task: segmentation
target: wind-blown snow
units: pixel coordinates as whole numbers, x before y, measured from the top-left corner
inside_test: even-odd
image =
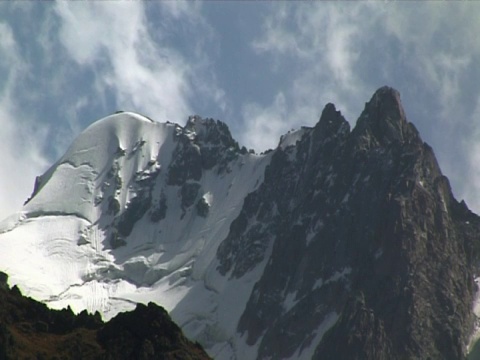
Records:
[[[254,285],[263,271],[264,263],[240,279],[232,280],[218,273],[216,255],[219,244],[227,237],[231,222],[239,215],[245,197],[261,183],[270,155],[243,154],[231,163],[231,171],[219,175],[216,167],[204,171],[200,180],[200,194],[209,206],[208,216],[199,216],[194,206],[182,210],[178,197],[180,186],[167,185],[167,169],[176,145],[175,138],[179,125],[155,123],[134,113],[120,113],[102,119],[87,128],[74,142],[63,157],[42,176],[36,194],[19,213],[0,223],[0,270],[8,272],[10,284],[16,284],[26,294],[43,301],[53,308],[71,307],[76,312],[86,309],[91,312],[99,311],[107,320],[119,312],[132,309],[136,303],[154,301],[166,308],[189,336],[200,341],[222,358],[227,358],[236,352],[234,348],[244,346],[242,340],[235,337],[236,325]],[[140,193],[139,183],[157,173],[151,194],[153,202],[158,202],[162,193],[168,206],[165,219],[153,223],[146,215],[139,219],[125,240],[125,246],[112,249],[107,239],[115,232],[111,225],[115,213],[107,206],[117,200],[119,210],[127,208]]]

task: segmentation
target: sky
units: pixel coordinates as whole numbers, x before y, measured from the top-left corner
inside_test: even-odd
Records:
[[[91,123],[118,110],[135,111],[160,122],[171,121],[184,125],[189,115],[196,114],[226,122],[238,143],[259,152],[276,146],[281,135],[300,126],[314,126],[325,104],[333,102],[353,127],[365,104],[379,86],[389,85],[400,92],[408,120],[414,123],[424,140],[432,146],[444,174],[448,176],[457,199],[464,199],[472,210],[480,212],[480,24],[480,3],[461,1],[394,2],[390,1],[239,2],[231,1],[182,2],[176,1],[130,1],[0,2],[0,219],[18,211],[33,189],[35,177],[46,171],[66,150],[75,137]]]

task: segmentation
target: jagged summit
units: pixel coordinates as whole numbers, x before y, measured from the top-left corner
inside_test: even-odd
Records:
[[[185,142],[186,147],[193,145],[198,149],[197,153],[193,157],[199,157],[197,163],[205,169],[210,169],[216,165],[220,165],[219,171],[223,171],[227,165],[227,163],[238,156],[240,152],[244,154],[247,152],[245,148],[240,149],[239,145],[233,138],[227,125],[219,120],[216,121],[210,118],[204,119],[199,116],[190,116],[184,128],[182,135],[185,136]],[[190,145],[186,144],[190,141]]]
[[[364,109],[352,131],[352,136],[357,139],[356,142],[360,148],[371,147],[384,147],[391,143],[421,142],[421,139],[414,125],[407,120],[401,101],[399,92],[393,88],[384,85],[375,92],[369,102],[366,103]],[[336,108],[334,104],[329,103],[324,107],[319,121],[315,126],[315,130],[319,135],[319,140],[331,137],[336,137],[340,133],[345,135],[350,133],[350,127],[348,123],[342,115]]]
[[[15,220],[0,225],[0,269],[9,272],[10,282],[53,307],[71,306],[75,310],[100,311],[107,319],[140,303],[156,302],[165,307],[188,336],[200,342],[215,359],[289,358],[294,359],[335,359],[342,353],[352,358],[393,359],[462,359],[477,320],[471,305],[479,298],[473,280],[479,269],[480,219],[454,199],[447,180],[442,174],[431,148],[425,144],[405,116],[397,90],[380,88],[367,103],[353,130],[332,103],[326,105],[317,125],[284,134],[275,150],[259,155],[240,149],[224,123],[194,116],[185,125],[152,123],[130,113],[118,114],[93,124],[77,138],[68,151],[42,178],[36,194]]]
[[[379,146],[383,147],[393,143],[417,142],[421,142],[418,132],[413,124],[407,121],[401,101],[399,92],[391,87],[384,86],[377,90],[372,97],[370,101],[366,103],[365,107],[357,122],[352,135],[359,138],[359,143],[361,147]]]
[[[395,89],[387,86],[383,86],[376,91],[373,95],[371,99],[366,105],[366,110],[374,115],[379,121],[406,122],[406,119],[402,103],[401,104],[400,93]]]
[[[197,115],[193,116],[190,116],[185,126],[185,130],[193,132],[197,141],[207,143],[219,145],[221,144],[225,147],[238,147],[238,145],[233,138],[227,125],[223,122],[209,118],[204,119]]]
[[[327,137],[334,136],[340,130],[345,133],[350,133],[350,127],[348,123],[343,116],[340,111],[337,110],[334,104],[328,103],[324,108],[321,115],[319,122],[316,124],[315,129],[316,131],[320,132],[322,137]]]

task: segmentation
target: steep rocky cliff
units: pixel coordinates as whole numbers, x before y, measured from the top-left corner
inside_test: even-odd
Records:
[[[318,125],[306,132],[296,145],[277,150],[266,170],[263,185],[247,197],[243,211],[234,223],[230,235],[219,249],[220,270],[234,269],[231,276],[241,276],[267,255],[269,259],[261,278],[256,284],[238,325],[239,333],[247,333],[247,343],[252,344],[259,342],[259,358],[297,356],[331,325],[336,323],[323,337],[314,354],[316,359],[461,359],[474,326],[472,307],[476,290],[474,279],[477,267],[480,219],[453,198],[448,180],[442,175],[431,148],[423,142],[414,126],[405,119],[398,92],[386,87],[378,90],[367,104],[353,131],[332,104],[326,105]],[[237,228],[248,228],[248,222],[263,224],[253,235]],[[272,239],[271,255],[267,253],[267,243],[262,239]]]
[[[152,301],[164,306],[187,335],[202,344],[215,359],[463,359],[473,335],[478,335],[478,319],[473,308],[480,308],[475,280],[478,275],[480,254],[480,218],[454,198],[447,178],[443,176],[433,152],[406,117],[397,91],[386,86],[376,91],[352,129],[333,104],[326,105],[317,124],[284,134],[276,149],[263,154],[252,154],[239,146],[224,123],[192,116],[185,126],[156,123],[132,113],[117,114],[98,121],[83,132],[56,164],[37,180],[34,195],[20,212],[0,225],[0,268],[9,272],[12,283],[54,307],[71,306],[77,313],[85,309],[109,317]],[[104,325],[97,338],[107,347],[115,330],[122,343],[148,355],[158,340],[151,339],[139,346],[124,325]],[[129,317],[154,317],[152,305],[138,307],[134,315],[121,314],[113,323]],[[130,351],[117,346],[111,356],[120,356]]]

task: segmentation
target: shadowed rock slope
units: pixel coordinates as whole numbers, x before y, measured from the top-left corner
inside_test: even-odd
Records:
[[[152,303],[145,305],[139,304],[133,312],[121,313],[107,323],[102,322],[99,314],[89,315],[85,311],[75,316],[69,308],[60,311],[48,309],[45,305],[21,295],[17,287],[7,288],[7,275],[0,273],[0,359],[136,359],[188,359],[197,360],[210,359],[201,346],[186,339],[177,325],[173,323],[164,309]]]
[[[369,99],[353,130],[333,104],[327,104],[316,126],[301,128],[282,137],[277,148],[262,155],[249,153],[235,142],[224,123],[197,117],[190,118],[186,126],[147,123],[134,114],[103,119],[83,133],[67,155],[40,181],[41,189],[26,206],[19,221],[0,233],[1,265],[22,289],[63,289],[61,294],[45,291],[39,298],[61,300],[63,305],[74,299],[89,300],[98,295],[102,311],[126,309],[134,298],[164,304],[186,334],[200,342],[217,360],[282,359],[456,360],[466,358],[468,346],[480,323],[474,309],[480,309],[478,288],[474,280],[479,280],[480,218],[453,197],[448,179],[442,174],[432,149],[423,141],[413,124],[407,120],[397,90],[383,86]],[[3,312],[1,339],[5,357],[50,356],[56,353],[66,357],[93,358],[188,358],[185,340],[160,309],[152,305],[138,307],[133,313],[123,313],[107,324],[84,313],[74,318],[69,311],[51,312],[24,299],[21,311],[13,300]],[[92,180],[74,198],[86,214],[97,214],[99,218],[87,226],[88,215],[72,220],[70,193],[54,186],[78,178],[59,171],[68,170]],[[21,250],[32,255],[33,264],[52,264],[34,267],[16,257]],[[101,285],[110,294],[105,299],[88,285],[90,281]],[[64,230],[73,224],[82,230],[80,238]],[[86,269],[61,279],[56,277],[56,272]],[[32,243],[40,250],[51,244],[52,252],[29,251]],[[196,356],[205,356],[198,347],[188,345]],[[101,151],[89,141],[95,135],[94,145],[112,144]],[[13,299],[16,290],[4,291],[6,299]],[[169,327],[176,329],[171,337],[162,336]],[[26,233],[31,235],[30,242],[21,243]],[[52,221],[47,215],[67,215]],[[128,282],[125,292],[115,292]],[[40,271],[50,275],[29,276]],[[67,260],[55,254],[60,249]],[[92,164],[83,170],[83,161]]]
[[[265,180],[259,190],[247,197],[243,212],[231,227],[239,234],[254,214],[264,223],[274,225],[260,229],[274,234],[271,255],[266,254],[267,245],[257,240],[267,238],[262,232],[250,241],[237,236],[228,237],[219,250],[223,272],[233,269],[232,276],[240,276],[265,256],[270,257],[261,278],[256,284],[238,326],[238,331],[245,335],[249,344],[260,343],[258,358],[283,358],[304,356],[313,343],[316,351],[311,355],[316,359],[463,359],[474,327],[475,317],[472,310],[476,289],[474,278],[477,273],[480,222],[478,216],[469,211],[465,203],[454,200],[448,180],[441,172],[431,148],[423,142],[414,126],[406,120],[398,92],[383,86],[366,105],[353,131],[332,104],[326,106],[319,122],[313,129],[309,129],[295,146],[277,149],[265,174]],[[235,262],[235,253],[241,248],[237,240],[242,240],[245,255]]]

